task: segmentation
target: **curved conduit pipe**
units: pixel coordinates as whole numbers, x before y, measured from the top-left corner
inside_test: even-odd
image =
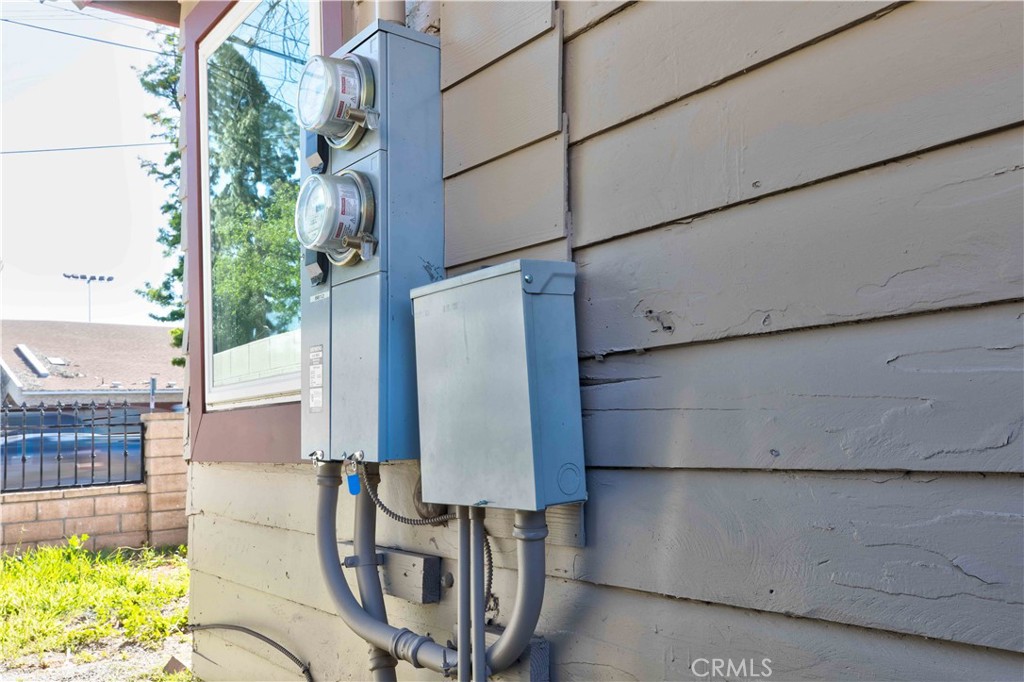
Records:
[[[513,535],[517,540],[517,561],[518,575],[516,599],[508,625],[498,639],[487,651],[487,666],[493,672],[499,672],[511,666],[525,650],[536,629],[543,603],[546,573],[545,562],[545,539],[548,533],[544,511],[522,511],[516,510]]]
[[[457,660],[457,652],[440,645],[429,638],[382,622],[369,615],[357,602],[346,582],[338,550],[336,521],[338,490],[341,484],[341,465],[337,462],[320,463],[317,479],[319,489],[317,507],[316,536],[318,555],[321,570],[329,591],[345,623],[360,637],[375,647],[386,650],[397,659],[408,661],[415,667],[425,667],[448,677]]]
[[[375,647],[387,651],[395,658],[407,661],[415,667],[425,667],[448,677],[455,668],[459,659],[458,652],[438,644],[428,637],[394,627],[371,616],[356,601],[345,579],[338,551],[336,521],[338,490],[341,484],[341,464],[336,461],[319,464],[316,534],[319,561],[324,579],[344,621],[355,633]],[[507,628],[487,651],[486,662],[489,674],[500,672],[513,664],[527,647],[538,623],[544,595],[545,569],[544,540],[548,533],[544,511],[522,511],[516,510],[513,535],[517,540],[517,558],[518,576],[516,601]],[[375,535],[359,539],[375,549]],[[374,564],[374,575],[380,580]],[[460,563],[468,558],[460,555]]]
[[[379,578],[376,542],[376,508],[367,490],[362,490],[356,498],[355,504],[353,545],[357,561],[356,573],[357,583],[363,610],[373,618],[386,624],[388,622],[382,586]],[[370,645],[369,654],[369,666],[374,682],[397,682],[396,673],[397,661],[387,650]],[[364,476],[367,486],[375,486],[380,482],[379,474],[375,473]]]

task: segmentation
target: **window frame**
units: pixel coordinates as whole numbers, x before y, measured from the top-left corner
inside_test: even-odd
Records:
[[[206,411],[205,383],[206,365],[203,349],[205,328],[202,302],[206,282],[202,269],[203,231],[200,207],[200,178],[203,170],[199,160],[200,139],[199,132],[198,45],[236,3],[232,0],[204,0],[197,3],[182,6],[181,31],[182,69],[181,73],[182,159],[181,197],[183,220],[182,248],[185,257],[184,300],[186,307],[184,348],[187,359],[186,401],[188,413],[188,431],[186,435],[186,456],[195,462],[300,463],[300,403],[296,401],[213,411]],[[349,16],[345,4],[337,0],[310,0],[311,50],[330,55],[344,43],[343,17]]]
[[[204,377],[205,411],[214,411],[300,401],[300,371],[298,367],[293,371],[262,378],[250,379],[219,387],[214,384],[212,252],[209,246],[212,242],[211,233],[209,170],[209,126],[207,93],[208,89],[208,60],[227,40],[241,24],[259,8],[261,2],[239,2],[232,6],[198,43],[198,104],[200,203],[202,232],[202,257],[203,279],[211,285],[204,287],[202,301],[204,333],[202,347],[205,365],[208,369]],[[311,54],[319,43],[318,23],[310,20],[310,44]],[[298,163],[299,155],[296,140],[296,159]],[[314,14],[311,2],[310,13]],[[297,353],[296,365],[300,359]]]

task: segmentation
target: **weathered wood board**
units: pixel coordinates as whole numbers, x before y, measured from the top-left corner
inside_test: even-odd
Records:
[[[884,2],[772,3],[641,2],[601,23],[565,46],[566,109],[572,122],[571,141],[575,142],[771,60],[787,52],[883,10],[889,5]],[[570,32],[568,8],[589,4],[570,2],[566,10],[566,34]],[[633,46],[629,49],[609,49],[609,45]]]
[[[1024,53],[1019,30],[1024,20],[1024,3],[911,3],[876,21],[867,22],[742,76],[570,148],[570,202],[574,217],[576,246],[609,239],[643,228],[663,224],[1020,122],[1024,117]]]
[[[199,571],[192,571],[190,580],[192,612],[191,617],[196,622],[221,622],[243,625],[270,636],[287,647],[301,659],[310,662],[315,679],[326,680],[359,679],[367,672],[367,645],[352,633],[336,612],[325,591],[323,596],[325,600],[318,608],[283,599],[272,593],[262,592],[223,578]],[[214,631],[222,640],[199,640],[200,652],[207,651],[210,658],[216,658],[219,642],[226,640],[255,658],[260,658],[278,666],[290,666],[289,662],[279,654],[257,640],[242,634],[218,630]],[[402,678],[435,682],[438,676],[430,671],[402,664]],[[427,612],[433,609],[409,605],[410,612]],[[308,580],[319,584],[320,577],[311,573]],[[394,613],[394,604],[402,604],[397,600],[388,604],[390,613]],[[403,614],[403,621],[408,623],[408,615]],[[246,679],[265,679],[257,676]],[[426,627],[426,631],[437,629]]]
[[[556,12],[556,25],[544,35],[448,90],[442,94],[443,128],[443,173],[446,178],[558,132],[562,129],[562,45],[560,13]]]
[[[315,532],[315,517],[308,507],[300,502],[269,505],[252,496],[251,490],[261,488],[269,477],[275,481],[276,494],[285,500],[314,501],[318,492],[312,464],[280,465],[261,465],[195,464],[202,471],[191,478],[188,514],[193,515],[216,515],[249,523],[293,530],[310,534]],[[412,501],[419,468],[414,463],[388,464],[384,469],[380,495],[387,505],[402,515],[417,517]],[[545,513],[549,529],[547,544],[580,547],[585,544],[585,530],[582,519],[581,504],[555,506]],[[496,538],[512,538],[513,513],[509,510],[491,509],[488,513],[485,525],[490,535]],[[346,543],[351,541],[354,504],[351,495],[339,495],[338,541]],[[391,547],[402,547],[394,537],[389,545],[382,533],[381,544]],[[448,526],[432,527],[432,531],[443,532]],[[423,553],[431,555],[439,553],[427,548]]]
[[[625,6],[634,4],[635,0],[573,0],[559,2],[559,8],[564,12],[564,24],[565,40],[568,41],[586,29],[599,23],[603,18]]]
[[[1021,297],[1024,244],[1024,190],[1021,183],[1024,142],[1019,128],[702,217],[689,223],[666,227],[576,251],[579,273],[577,295],[578,335],[581,355],[591,355],[869,319]]]
[[[588,466],[837,470],[904,470],[986,472],[1024,472],[1021,435],[1024,428],[1024,355],[1021,329],[1022,305],[1014,303],[933,314],[667,349],[641,354],[622,354],[581,363],[586,458]]]
[[[284,668],[288,663],[286,658],[283,663],[276,659],[272,662],[267,659],[255,655],[240,646],[242,639],[245,635],[237,634],[233,637],[225,637],[226,633],[202,631],[194,634],[194,648],[192,660],[192,670],[200,679],[212,682],[219,680],[259,680],[263,682],[275,682],[280,681],[303,682],[304,678],[296,667]]]
[[[531,246],[452,267],[446,270],[449,277],[493,265],[518,259],[532,259],[570,261],[570,249],[567,237]]]
[[[566,135],[558,134],[445,181],[445,265],[449,267],[557,239],[566,235],[567,190]]]
[[[563,680],[687,679],[690,664],[698,657],[771,658],[775,678],[790,680],[843,680],[888,679],[950,680],[968,679],[1013,680],[1023,660],[1019,655],[776,614],[757,612],[549,577],[544,608],[537,632],[551,641],[555,652],[553,678]],[[345,674],[359,676],[365,655],[360,642],[346,631],[323,592],[312,597],[321,601],[308,605],[246,587],[234,581],[231,565],[220,563],[210,569],[194,570],[193,602],[200,606],[195,620],[226,620],[275,628],[286,622],[290,632],[304,632],[309,644],[299,650],[313,660],[314,668],[332,679],[344,679]],[[447,590],[441,604],[422,608],[388,598],[388,612],[392,622],[445,640],[454,621],[454,594]],[[498,623],[505,623],[514,601],[516,573],[499,567],[494,575],[494,590],[499,599]],[[264,543],[251,559],[267,573],[267,583],[289,579],[257,552],[274,553],[275,549]],[[399,665],[400,679],[420,679],[410,666]],[[238,640],[237,645],[265,655],[258,642]],[[453,561],[443,569],[456,573]],[[207,570],[228,575],[226,580]],[[324,638],[333,645],[322,646]]]
[[[548,572],[551,576],[740,607],[1019,651],[1024,649],[1020,620],[1024,551],[1020,476],[874,473],[788,473],[692,470],[596,470],[588,471],[587,548],[548,546]],[[322,603],[321,588],[308,579],[315,553],[312,534],[240,522],[207,512],[193,518],[190,552],[194,568],[311,606]],[[381,523],[379,544],[451,557],[457,556],[455,529],[420,529]],[[514,541],[495,538],[495,566],[515,567]],[[294,504],[313,506],[309,494]],[[409,473],[396,467],[395,478]]]
[[[496,61],[547,30],[553,25],[554,3],[549,0],[513,1],[503,0],[499,2],[469,2],[461,1],[441,3],[441,88],[446,89]]]

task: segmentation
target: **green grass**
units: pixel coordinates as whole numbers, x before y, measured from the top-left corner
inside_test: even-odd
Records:
[[[89,645],[101,644],[108,639],[126,640],[145,646],[158,646],[169,635],[182,630],[187,621],[187,606],[175,604],[187,592],[188,574],[184,547],[165,551],[150,549],[91,552],[82,546],[88,536],[72,537],[66,546],[36,548],[21,555],[0,554],[0,661],[11,663],[23,657],[53,652],[78,652]]]

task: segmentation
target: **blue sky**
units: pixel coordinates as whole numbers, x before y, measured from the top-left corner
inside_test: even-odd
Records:
[[[114,282],[92,285],[92,316],[93,322],[155,324],[146,313],[160,311],[133,292],[146,280],[159,281],[171,263],[163,258],[155,237],[164,220],[158,210],[166,193],[139,168],[139,157],[159,159],[165,148],[148,146],[95,150],[0,155],[0,318],[85,321],[87,304],[85,285],[62,278],[64,272],[113,275]],[[146,31],[154,25],[97,10],[80,11],[66,0],[41,4],[36,0],[1,0],[0,43],[0,150],[5,152],[96,145],[149,143],[153,132],[142,113],[155,110],[159,103],[142,91],[132,67],[144,68],[155,55],[121,46],[109,45],[13,24],[18,22],[147,49],[158,48]]]

